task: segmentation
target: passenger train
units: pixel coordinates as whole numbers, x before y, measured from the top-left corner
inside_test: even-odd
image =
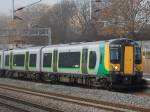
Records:
[[[52,82],[65,82],[77,84],[90,85],[99,85],[106,88],[117,85],[122,85],[126,87],[133,85],[141,84],[143,75],[143,67],[142,54],[141,47],[133,40],[125,38],[118,39],[113,39],[104,41],[90,42],[85,42],[55,45],[43,46],[37,47],[23,48],[19,48],[8,50],[0,50],[0,72],[1,76],[6,77],[25,78],[29,78],[37,80],[44,80]]]

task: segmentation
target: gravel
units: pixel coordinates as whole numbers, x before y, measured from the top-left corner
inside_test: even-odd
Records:
[[[32,95],[29,95],[25,93],[20,93],[9,90],[1,89],[0,87],[0,94],[5,94],[6,96],[10,96],[14,98],[22,99],[23,100],[31,103],[31,102],[35,103],[35,102],[39,105],[44,106],[48,106],[48,107],[64,111],[65,112],[105,112],[107,111],[105,110],[92,107],[82,106],[77,104],[73,104],[61,101],[50,99],[43,97],[36,96]],[[12,105],[16,107],[23,108],[21,109],[27,110],[33,112],[47,112],[49,111],[45,111],[30,107],[31,106],[28,106],[18,103],[12,101],[8,101],[0,98],[0,102],[4,102],[10,105]],[[106,112],[111,112],[112,111],[108,111]]]
[[[24,112],[26,109],[26,111],[35,112],[48,112],[46,111],[42,111],[39,109],[31,107],[27,105],[22,104],[12,101],[1,98],[0,97],[0,102],[7,104],[13,106],[11,107],[13,108],[9,107],[4,106],[6,107],[1,109],[5,109],[2,111],[4,112],[12,112],[10,111],[14,112]],[[13,107],[17,107],[20,109],[18,110],[14,108]],[[16,95],[14,95],[18,97],[16,98],[20,98]],[[4,89],[3,93],[5,91]],[[21,108],[22,110],[23,111],[20,110]],[[7,94],[9,93],[4,93]],[[11,94],[11,96],[12,96],[12,95]],[[1,112],[1,110],[0,111]],[[9,110],[9,111],[8,111],[8,110]]]
[[[0,112],[20,112],[12,108],[5,106],[1,104],[0,105]]]
[[[61,85],[57,85],[45,84],[32,82],[26,81],[15,80],[13,79],[0,78],[0,84],[6,84],[20,87],[24,87],[29,89],[38,90],[46,92],[51,92],[60,93],[62,94],[75,96],[83,98],[93,99],[98,100],[102,100],[112,102],[119,103],[123,104],[134,105],[142,107],[150,108],[150,97],[146,96],[138,96],[125,93],[114,92],[105,90],[91,89],[87,89],[78,87],[74,87]],[[96,110],[94,111],[89,109],[88,108],[88,112],[96,112]],[[74,109],[73,107],[72,109]],[[86,112],[87,110],[85,111]]]

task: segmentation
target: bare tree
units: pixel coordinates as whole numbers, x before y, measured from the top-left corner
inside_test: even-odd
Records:
[[[36,27],[38,26],[38,22],[42,16],[46,13],[49,8],[49,6],[42,4],[41,4],[27,8],[24,9],[17,12],[16,13],[17,16],[23,20],[16,19],[16,23],[17,27],[25,28]]]
[[[46,14],[43,16],[39,22],[40,26],[49,27],[51,27],[52,31],[52,42],[55,43],[67,43],[70,39],[71,41],[71,37],[73,40],[74,33],[71,28],[70,23],[71,18],[73,17],[76,10],[76,7],[73,1],[65,0],[61,1],[61,3],[57,4],[56,4],[48,10]]]
[[[24,9],[15,14],[24,20],[15,20],[16,22],[16,27],[18,28],[43,27],[50,27],[52,31],[52,42],[55,43],[65,43],[77,41],[92,41],[101,39],[102,36],[108,37],[111,36],[119,36],[128,35],[132,37],[138,36],[137,35],[137,34],[150,31],[150,1],[146,0],[100,0],[101,2],[96,3],[97,0],[92,0],[92,18],[90,18],[90,0],[62,0],[61,2],[56,4],[52,6],[42,5],[44,4],[36,5],[36,6]],[[4,27],[6,24],[5,19],[0,17],[0,21],[4,21],[0,23],[0,27]]]
[[[109,7],[104,11],[104,14],[107,10],[109,12],[109,16],[106,17],[105,20],[108,24],[108,28],[112,27],[113,31],[113,33],[117,34],[119,30],[122,30],[123,33],[121,34],[124,35],[128,34],[132,37],[135,37],[135,33],[136,34],[142,31],[149,22],[150,20],[150,1],[144,0],[111,0],[110,3],[111,3]]]
[[[77,11],[75,15],[73,16],[72,21],[72,25],[74,26],[74,30],[75,28],[77,33],[78,32],[82,38],[79,39],[79,41],[91,41],[96,39],[97,37],[98,36],[96,27],[95,22],[95,18],[93,18],[94,16],[93,14],[91,19],[90,14],[90,0],[86,0],[78,1],[80,0],[75,0],[76,5],[77,9]],[[92,4],[94,2],[93,0]]]

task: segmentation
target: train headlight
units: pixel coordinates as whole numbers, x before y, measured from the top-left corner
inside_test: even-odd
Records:
[[[114,69],[117,70],[118,70],[118,66],[115,66]]]
[[[119,64],[115,64],[113,65],[112,66],[112,71],[119,71],[120,69],[120,68]]]
[[[142,69],[140,65],[136,65],[134,69],[136,70],[134,71],[141,71]]]

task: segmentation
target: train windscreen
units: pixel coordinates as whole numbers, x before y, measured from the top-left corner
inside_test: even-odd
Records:
[[[135,49],[135,64],[141,64],[142,59],[141,52],[141,48],[137,47]]]
[[[110,49],[110,59],[111,63],[115,64],[120,63],[121,57],[120,59],[121,55],[121,49],[117,47],[113,47],[111,48]]]

